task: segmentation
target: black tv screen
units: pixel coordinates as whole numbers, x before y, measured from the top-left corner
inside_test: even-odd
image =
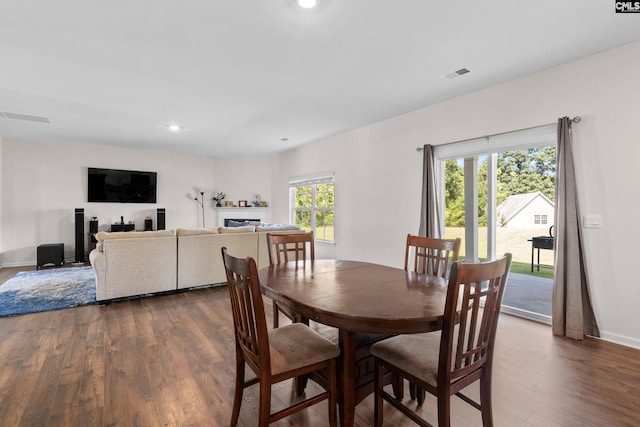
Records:
[[[88,202],[136,203],[156,203],[156,194],[157,172],[148,172],[108,169],[92,168],[88,168]]]

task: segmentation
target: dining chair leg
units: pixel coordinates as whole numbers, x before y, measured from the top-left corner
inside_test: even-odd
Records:
[[[328,401],[329,418],[329,422],[331,427],[337,427],[337,364],[336,359],[331,359],[328,374],[328,387],[330,394]]]
[[[374,375],[374,427],[381,427],[383,422],[383,399],[382,394],[384,385],[383,382],[383,368],[381,364],[376,360],[374,370],[375,368]]]
[[[274,301],[272,305],[273,307],[273,328],[278,328],[279,326],[279,312],[277,304]]]
[[[308,380],[308,376],[306,375],[302,375],[300,376],[295,378],[294,381],[294,389],[297,396],[299,397],[303,395],[305,391]]]
[[[234,399],[231,422],[231,426],[235,426],[238,421],[242,399],[243,392],[244,388],[245,364],[244,360],[236,354],[236,373],[235,386]]]
[[[416,385],[415,387],[415,391],[416,401],[418,406],[422,406],[424,402],[426,393],[423,389]]]
[[[438,412],[438,427],[450,427],[450,412],[451,408],[450,401],[451,403],[450,396],[447,389],[447,393],[443,392],[439,394],[437,398]]]
[[[259,381],[260,388],[259,403],[259,421],[258,423],[259,427],[266,427],[270,424],[269,420],[270,416],[271,396],[271,385],[266,381]]]
[[[404,379],[400,376],[394,373],[391,374],[392,378],[392,384],[394,396],[396,400],[401,401],[404,397]]]
[[[483,427],[492,427],[493,425],[492,409],[491,390],[491,380],[489,376],[485,374],[480,380],[480,397],[481,411],[483,423]]]
[[[418,405],[419,406],[423,405],[425,399],[425,395],[426,395],[425,391],[412,382],[410,382],[409,385],[410,396],[411,400],[416,400]]]

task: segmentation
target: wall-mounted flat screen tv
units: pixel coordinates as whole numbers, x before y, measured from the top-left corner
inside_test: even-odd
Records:
[[[93,168],[88,168],[88,202],[132,203],[156,203],[157,172],[149,172],[94,168]]]

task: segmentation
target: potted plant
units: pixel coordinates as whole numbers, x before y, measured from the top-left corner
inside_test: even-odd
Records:
[[[253,197],[252,203],[254,207],[260,207],[262,200],[260,194],[254,194]]]
[[[216,202],[216,207],[222,207],[222,202],[225,198],[227,196],[222,192],[218,192],[217,194],[213,196],[212,200]]]

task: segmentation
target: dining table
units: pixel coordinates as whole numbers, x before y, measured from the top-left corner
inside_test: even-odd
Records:
[[[442,277],[425,274],[420,274],[391,266],[361,261],[326,259],[311,260],[276,264],[260,269],[259,276],[262,292],[265,296],[311,320],[337,329],[340,350],[338,376],[338,401],[341,426],[354,426],[356,404],[363,399],[363,390],[367,393],[373,392],[373,367],[371,361],[365,364],[371,372],[365,384],[358,383],[355,378],[362,377],[358,363],[356,341],[359,334],[391,335],[428,332],[441,329],[445,303],[447,283]]]

